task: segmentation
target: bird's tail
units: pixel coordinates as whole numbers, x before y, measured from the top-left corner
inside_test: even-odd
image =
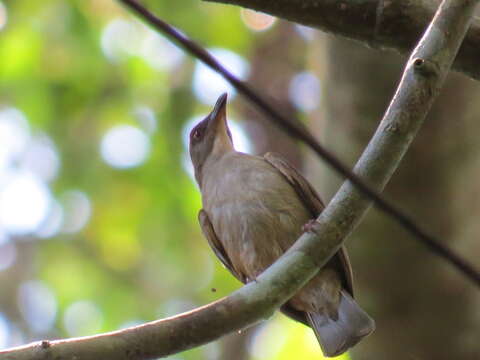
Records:
[[[374,331],[375,327],[375,321],[362,309],[359,306],[347,292],[342,290],[337,319],[334,319],[325,314],[315,313],[307,313],[308,320],[319,342],[321,348],[325,356],[330,357],[339,355],[346,351],[357,343],[364,337]]]

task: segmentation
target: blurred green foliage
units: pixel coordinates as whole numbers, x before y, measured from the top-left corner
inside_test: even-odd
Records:
[[[209,302],[228,294],[240,285],[216,260],[200,232],[196,217],[201,204],[196,186],[185,169],[185,149],[182,139],[182,130],[190,118],[208,111],[209,107],[200,103],[192,92],[193,59],[185,57],[173,67],[156,68],[144,57],[132,51],[108,58],[103,43],[107,26],[120,18],[141,28],[138,22],[114,0],[34,1],[3,1],[7,16],[6,24],[0,31],[0,107],[14,107],[26,115],[32,135],[46,134],[54,144],[61,163],[58,174],[48,185],[54,197],[60,202],[66,192],[76,188],[88,197],[92,211],[85,227],[72,233],[59,231],[44,239],[29,234],[27,241],[19,242],[17,262],[0,274],[0,282],[14,291],[24,281],[40,281],[54,293],[57,306],[54,327],[43,333],[32,332],[16,310],[0,302],[0,310],[22,334],[20,342],[43,337],[61,337],[113,330],[126,325],[171,315]],[[184,0],[180,1],[144,1],[148,6],[168,21],[206,46],[226,48],[246,58],[258,36],[268,36],[268,32],[257,34],[245,26],[238,8]],[[253,352],[253,359],[321,359],[320,351],[310,330],[281,316],[277,316],[256,335],[252,345],[261,355]],[[142,128],[142,116],[138,114],[139,107],[153,111],[156,129],[148,134],[151,145],[147,158],[142,164],[126,169],[113,168],[101,159],[100,144],[105,133],[114,126],[123,124]],[[77,302],[91,304],[83,307],[87,314],[96,314],[98,322],[79,324],[73,335],[65,326],[68,309]],[[210,346],[175,355],[175,359],[215,359]],[[127,41],[119,34],[118,42]]]

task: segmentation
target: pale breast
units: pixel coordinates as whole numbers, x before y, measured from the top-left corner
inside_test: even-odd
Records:
[[[291,186],[277,170],[261,158],[238,153],[226,156],[211,166],[203,181],[202,192],[202,197],[204,208],[209,216],[217,236],[222,243],[236,271],[240,272],[253,279],[290,247],[302,232],[301,228],[309,219],[309,214]]]

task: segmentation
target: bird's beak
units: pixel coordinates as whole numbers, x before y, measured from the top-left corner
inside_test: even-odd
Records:
[[[211,113],[209,114],[208,119],[207,132],[210,134],[215,136],[221,134],[222,132],[226,134],[226,111],[227,97],[227,93],[223,93],[218,99]]]

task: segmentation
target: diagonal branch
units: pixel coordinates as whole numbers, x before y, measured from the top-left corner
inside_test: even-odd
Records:
[[[340,247],[344,238],[350,233],[372,203],[347,181],[319,217],[313,232],[304,233],[294,245],[277,261],[258,277],[257,281],[246,285],[229,296],[206,306],[177,316],[114,332],[90,337],[34,343],[23,347],[0,352],[0,360],[30,360],[65,359],[88,360],[144,360],[162,357],[206,343],[232,331],[238,330],[268,317],[282,304],[301,288]],[[444,0],[432,23],[409,59],[399,87],[377,131],[355,168],[356,172],[364,176],[380,190],[388,181],[424,119],[432,102],[437,95],[465,33],[477,2],[472,0]]]
[[[153,14],[135,0],[119,0],[153,27],[168,37],[176,44],[192,55],[223,76],[229,83],[267,115],[269,119],[285,130],[290,135],[304,142],[336,171],[351,182],[363,195],[372,200],[377,207],[390,216],[426,246],[435,254],[443,258],[472,281],[480,286],[480,273],[461,257],[444,245],[437,239],[423,230],[411,219],[396,207],[385,200],[380,195],[380,191],[374,189],[364,180],[344,165],[332,154],[318,143],[313,136],[301,122],[291,120],[279,112],[267,102],[247,84],[238,79],[203,48],[180,32]],[[400,156],[396,161],[400,161]]]
[[[358,41],[374,48],[395,50],[403,54],[408,54],[414,46],[433,16],[439,3],[438,0],[306,0],[299,1],[290,0],[203,0],[206,1],[236,5],[260,11],[298,23],[319,29],[323,31]],[[453,65],[453,69],[480,81],[480,51],[480,19],[474,19],[461,47]]]

